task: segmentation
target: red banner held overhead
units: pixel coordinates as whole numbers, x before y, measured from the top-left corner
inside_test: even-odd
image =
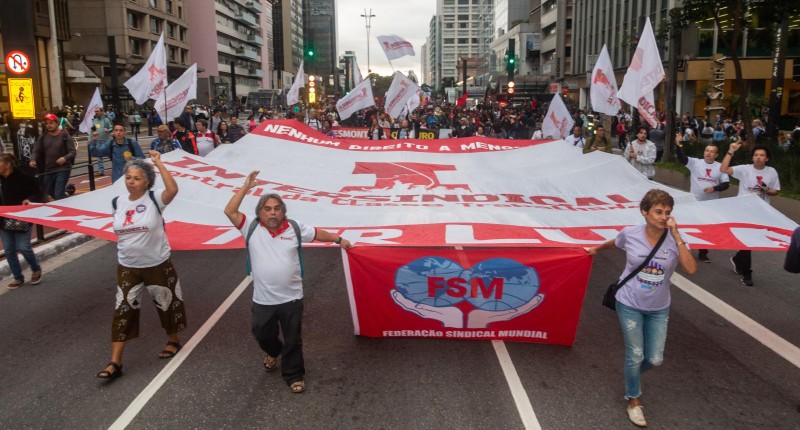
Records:
[[[583,249],[517,248],[513,249],[391,248],[356,248],[345,253],[345,267],[356,335],[373,337],[417,337],[451,339],[501,340],[569,345],[573,343],[590,272],[591,259]]]

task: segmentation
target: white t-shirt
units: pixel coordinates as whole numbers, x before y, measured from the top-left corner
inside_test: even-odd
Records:
[[[729,182],[729,178],[727,174],[720,172],[721,163],[715,161],[711,164],[706,163],[704,159],[694,158],[689,157],[686,165],[690,172],[690,190],[698,201],[703,201],[717,199],[719,198],[719,192],[705,193],[705,188],[716,186],[723,182]]]
[[[163,220],[147,192],[143,196],[134,201],[129,200],[129,194],[120,195],[117,199],[117,207],[113,214],[113,228],[118,238],[118,263],[124,266],[134,268],[145,268],[157,266],[167,260],[170,256],[170,247],[164,229]],[[167,205],[163,203],[162,196],[164,189],[155,189],[154,194],[159,207],[162,211]]]
[[[203,133],[197,132],[195,135],[199,156],[205,156],[214,149],[214,134],[210,132]]]
[[[586,141],[584,137],[582,136],[575,137],[574,134],[570,134],[569,136],[565,137],[565,141],[571,145],[579,148],[583,148],[585,145]]]
[[[659,249],[647,265],[618,290],[615,298],[626,306],[645,311],[656,311],[666,309],[671,304],[670,285],[670,278],[679,263],[677,243],[668,231],[667,236]],[[640,265],[653,249],[646,237],[645,231],[646,225],[637,225],[623,228],[615,239],[615,246],[626,251],[626,267],[618,281],[624,279],[629,273]]]
[[[764,184],[771,189],[780,190],[780,186],[779,177],[776,170],[770,166],[766,166],[762,169],[758,170],[751,164],[732,166],[733,172],[732,176],[736,178],[740,181],[738,195],[758,194],[764,200],[769,203],[771,199],[769,195],[761,192],[760,184]]]
[[[253,302],[264,305],[273,305],[280,304],[303,298],[301,270],[298,254],[298,243],[294,230],[287,220],[274,237],[266,227],[259,223],[249,240],[249,250],[252,275],[254,285]],[[316,229],[298,221],[302,242],[312,242],[316,236]],[[246,239],[250,221],[243,215],[243,222],[239,229],[242,234]]]

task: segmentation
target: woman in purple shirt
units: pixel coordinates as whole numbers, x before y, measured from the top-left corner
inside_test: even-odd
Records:
[[[632,423],[643,428],[646,424],[640,400],[641,392],[641,373],[662,364],[667,331],[670,302],[670,278],[679,263],[688,274],[693,274],[697,268],[696,262],[684,240],[680,236],[675,218],[671,216],[674,200],[666,191],[654,189],[647,192],[640,203],[640,209],[646,224],[624,227],[615,238],[587,251],[593,256],[599,251],[616,247],[626,251],[626,266],[620,280],[639,267],[658,242],[665,229],[669,230],[667,236],[654,256],[642,270],[619,289],[616,295],[616,307],[625,345],[625,397],[628,401],[627,414]]]

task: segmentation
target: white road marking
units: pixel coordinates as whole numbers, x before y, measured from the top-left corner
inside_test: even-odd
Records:
[[[674,273],[671,278],[672,284],[680,289],[758,341],[795,366],[800,368],[800,348],[787,341],[754,320],[700,287],[679,274]]]
[[[541,430],[542,428],[531,405],[530,401],[512,362],[508,352],[503,341],[493,339],[492,343],[514,400],[523,423],[525,429],[532,430]]]
[[[245,290],[252,280],[248,275],[215,311],[183,347],[180,352],[173,357],[164,368],[143,391],[139,394],[122,414],[108,429],[125,429],[147,403],[163,385],[221,318]]]

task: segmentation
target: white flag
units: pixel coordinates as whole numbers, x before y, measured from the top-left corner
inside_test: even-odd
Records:
[[[341,120],[346,120],[354,113],[359,110],[364,109],[371,106],[375,106],[373,94],[370,80],[364,80],[345,96],[336,103],[336,108],[339,114]]]
[[[299,88],[305,86],[304,61],[301,61],[297,74],[293,83],[286,95],[287,107],[298,103],[299,99]]]
[[[389,61],[408,55],[415,56],[413,45],[409,42],[395,35],[388,35],[386,36],[378,36],[377,38]]]
[[[393,81],[385,96],[385,102],[384,109],[386,113],[395,118],[399,116],[411,97],[415,97],[419,88],[414,82],[407,78],[401,72],[395,72]]]
[[[137,73],[124,84],[128,89],[137,104],[142,105],[149,99],[157,100],[165,88],[168,84],[167,77],[167,64],[164,43],[164,36],[163,31],[158,42],[147,61]]]
[[[617,96],[618,89],[612,64],[605,44],[604,44],[599,55],[591,76],[591,83],[590,94],[592,109],[599,112],[609,115],[616,115],[621,108],[621,104]]]
[[[84,115],[83,119],[79,126],[79,131],[83,133],[91,133],[93,124],[92,121],[95,116],[95,109],[103,109],[103,105],[99,89],[99,86],[95,91],[93,96],[90,102],[87,106]]]
[[[156,100],[154,107],[162,119],[165,123],[181,115],[188,101],[197,98],[197,65],[193,64],[176,80],[166,88],[166,100],[163,96]]]
[[[653,99],[652,91],[663,79],[665,74],[649,18],[648,18],[630,65],[627,71],[618,94],[620,99],[637,108],[641,116],[654,127],[658,124]]]
[[[542,133],[545,138],[554,138],[563,139],[570,133],[573,127],[574,121],[562,99],[559,94],[555,94],[551,102],[548,110],[542,124]]]
[[[360,69],[355,59],[352,61],[353,67],[352,75],[353,77],[354,86],[356,86],[359,84],[363,81],[363,77],[361,73]]]

